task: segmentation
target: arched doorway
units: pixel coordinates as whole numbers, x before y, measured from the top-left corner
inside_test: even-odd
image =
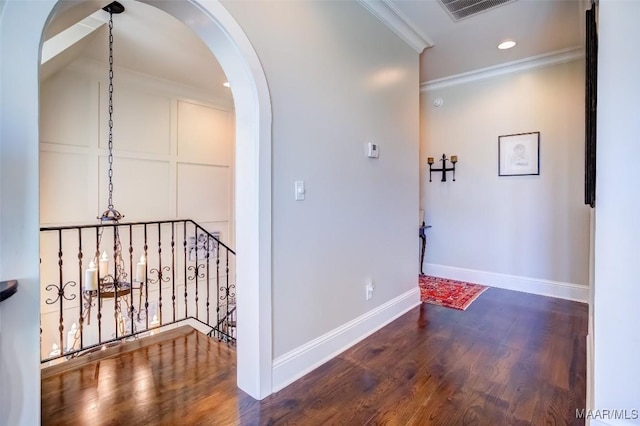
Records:
[[[50,1],[35,2],[5,2],[1,11],[0,41],[3,54],[0,76],[2,118],[0,122],[0,171],[3,183],[11,181],[12,185],[4,185],[0,197],[2,207],[0,247],[2,257],[0,264],[2,277],[20,279],[21,290],[9,306],[2,308],[2,321],[0,378],[12,389],[12,394],[1,402],[1,420],[13,424],[26,424],[39,421],[39,413],[34,413],[29,402],[39,399],[39,288],[38,265],[39,260],[38,165],[38,68],[43,30],[51,16],[60,13],[66,13],[78,3]],[[261,399],[271,393],[272,336],[271,323],[271,105],[266,79],[256,54],[246,36],[232,16],[217,0],[197,1],[173,1],[145,0],[147,4],[158,7],[186,24],[202,39],[219,61],[231,84],[236,112],[236,229],[238,300],[238,386],[256,399]]]

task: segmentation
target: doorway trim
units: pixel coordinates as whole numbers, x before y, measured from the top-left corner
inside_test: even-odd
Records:
[[[237,260],[236,273],[238,310],[237,379],[240,388],[256,399],[261,399],[272,393],[271,232],[271,103],[265,74],[256,53],[243,30],[231,15],[218,0],[175,2],[163,0],[140,0],[170,14],[190,27],[205,43],[219,62],[229,81],[234,99],[236,119],[236,177],[235,181],[236,243]]]

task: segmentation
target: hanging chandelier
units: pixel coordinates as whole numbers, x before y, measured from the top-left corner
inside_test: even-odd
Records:
[[[116,226],[124,216],[113,206],[113,114],[114,110],[113,105],[114,79],[113,64],[113,14],[119,14],[124,11],[124,7],[118,2],[114,2],[102,9],[109,13],[109,35],[108,39],[109,53],[108,94],[108,169],[107,173],[108,183],[108,197],[107,208],[98,219],[99,219],[102,225],[112,223]],[[113,275],[109,274],[109,260],[106,251],[103,251],[99,259],[99,266],[98,270],[102,283],[103,287],[110,285],[114,286],[113,291],[124,290],[128,286],[124,263],[122,256],[122,247],[118,227],[114,226],[114,243],[113,247],[114,251],[113,255],[115,267]],[[105,228],[101,228],[99,236],[98,249],[101,245],[102,235]]]
[[[124,11],[124,7],[118,2],[114,2],[102,9],[109,12],[109,35],[108,39],[109,53],[108,94],[108,169],[107,173],[108,183],[108,197],[107,208],[98,219],[103,224],[113,223],[115,225],[124,217],[114,206],[113,201],[113,114],[114,110],[113,105],[114,80],[113,63],[113,14],[119,14]],[[127,276],[122,255],[122,248],[118,225],[114,227],[114,243],[113,247],[114,275],[109,274],[109,260],[107,254],[104,250],[100,256],[98,270],[102,283],[104,289],[109,290],[109,286],[113,287],[113,292],[130,290],[130,283],[127,282]],[[105,228],[101,228],[99,236],[98,247],[100,247],[103,232]]]
[[[113,138],[114,114],[113,95],[114,91],[113,52],[113,15],[122,13],[125,7],[116,1],[103,8],[109,15],[109,37],[108,41],[109,51],[108,96],[108,168],[107,172],[108,186],[108,192],[107,209],[98,217],[101,225],[114,225],[99,227],[95,256],[85,271],[84,294],[88,325],[90,321],[90,310],[93,305],[94,298],[115,298],[116,314],[120,319],[119,323],[123,324],[123,314],[119,297],[130,294],[133,287],[126,271],[119,231],[119,221],[125,217],[114,207],[113,198]],[[113,229],[113,243],[112,264],[106,249],[102,249],[102,241],[105,229]],[[128,314],[132,316],[135,308],[127,303]],[[126,333],[122,324],[119,331],[121,335]],[[140,287],[143,285],[142,280],[140,280]]]

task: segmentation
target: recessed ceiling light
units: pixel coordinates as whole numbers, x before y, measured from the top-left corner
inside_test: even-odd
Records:
[[[517,44],[515,41],[509,40],[507,40],[502,42],[498,45],[498,49],[502,50],[509,49],[513,47]]]
[[[224,82],[223,85],[225,87],[230,88],[230,83],[228,82]]]

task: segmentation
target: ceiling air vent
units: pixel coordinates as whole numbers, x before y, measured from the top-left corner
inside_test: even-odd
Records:
[[[462,19],[470,17],[480,13],[514,1],[516,0],[438,0],[443,5],[454,21],[458,21]]]

